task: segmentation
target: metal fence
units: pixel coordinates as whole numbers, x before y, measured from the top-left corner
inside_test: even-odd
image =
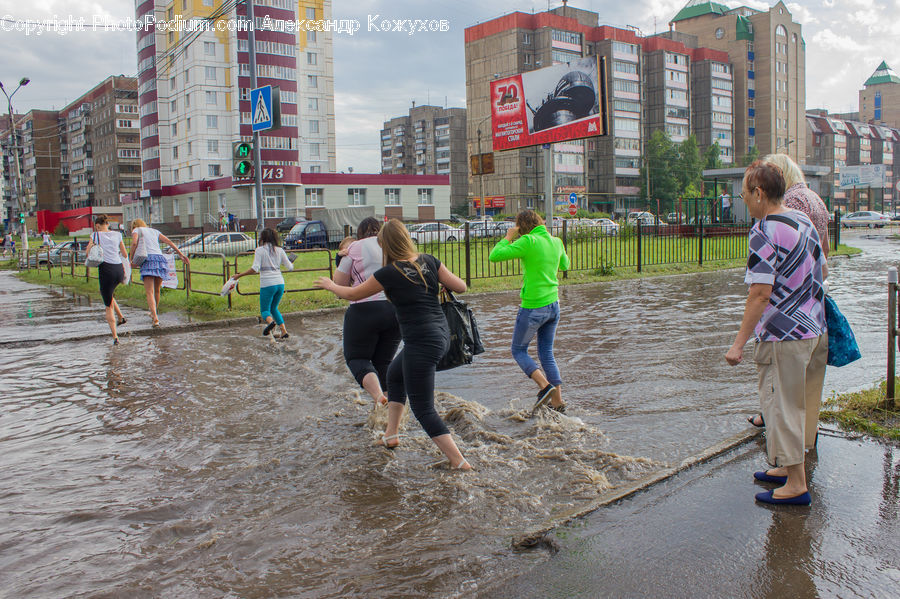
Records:
[[[640,273],[644,267],[672,264],[703,264],[708,262],[744,259],[747,255],[748,223],[717,222],[698,211],[691,216],[681,215],[675,224],[665,224],[657,219],[646,225],[646,219],[618,226],[617,230],[594,223],[565,220],[552,225],[553,234],[562,239],[570,260],[570,271],[612,275],[616,269],[634,269]],[[450,229],[452,241],[421,243],[418,250],[432,254],[471,285],[471,281],[502,277],[522,276],[521,261],[490,262],[489,254],[503,234],[471,229],[468,222],[456,230]],[[218,295],[222,285],[234,274],[248,268],[253,251],[217,252],[210,246],[211,251],[187,251],[193,261],[187,266],[175,257],[180,289],[189,297],[192,293],[213,296]],[[97,279],[96,269],[84,267],[84,250],[59,250],[54,255],[51,248],[36,248],[17,252],[19,269],[46,269],[51,277]],[[331,278],[334,265],[332,248],[286,251],[298,257],[293,274],[285,272],[286,294],[313,291],[309,275],[317,273]],[[835,249],[840,241],[840,217],[838,213],[830,224],[830,239]],[[251,283],[235,290],[238,295],[258,295]],[[222,300],[231,309],[233,300],[230,295]],[[136,268],[132,275],[132,282],[140,281]]]

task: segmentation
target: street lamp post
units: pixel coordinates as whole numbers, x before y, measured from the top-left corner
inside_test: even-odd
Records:
[[[19,89],[30,82],[29,78],[23,77],[16,88],[11,94],[7,94],[6,90],[0,81],[0,89],[7,98],[10,127],[10,132],[13,138],[13,150],[15,162],[14,192],[15,190],[16,203],[19,213],[24,213],[24,205],[21,198],[19,177],[20,169],[18,147],[18,137],[14,121],[12,102],[12,98]],[[22,241],[22,249],[28,250],[27,225],[22,223],[21,237]]]
[[[491,118],[490,114],[479,122],[476,132],[477,136],[477,146],[479,170],[480,196],[480,202],[481,220],[484,221],[486,214],[486,199],[484,193],[484,185],[483,178],[484,174],[483,169],[482,155],[481,136],[482,134],[481,127],[485,122]]]

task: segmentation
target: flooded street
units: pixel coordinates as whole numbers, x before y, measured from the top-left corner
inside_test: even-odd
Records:
[[[413,418],[406,425],[398,451],[371,447],[387,416],[357,390],[341,356],[341,313],[288,317],[289,342],[264,341],[255,325],[126,337],[113,349],[99,302],[27,284],[0,272],[0,377],[3,389],[0,428],[0,596],[19,597],[373,597],[525,596],[539,585],[548,551],[513,552],[510,538],[673,465],[748,428],[744,416],[757,411],[754,364],[727,367],[723,357],[738,328],[746,294],[742,271],[732,271],[566,287],[561,290],[562,317],[556,344],[569,412],[527,419],[537,389],[516,367],[508,350],[518,299],[516,291],[470,296],[488,350],[471,365],[438,374],[439,408],[476,473],[451,472]],[[886,267],[897,264],[899,241],[845,233],[844,242],[863,248],[863,256],[832,260],[832,294],[854,327],[864,359],[826,375],[826,394],[867,387],[885,376]],[[589,577],[595,553],[647,551],[635,558],[664,563],[668,555],[697,550],[703,539],[651,538],[653,522],[662,531],[671,519],[697,518],[702,529],[703,499],[686,511],[638,509],[630,501],[592,516],[573,528],[580,537],[554,565],[550,578],[565,579],[577,567],[572,595],[596,596],[597,582]],[[874,576],[852,534],[842,529],[830,548],[842,559],[858,559],[867,595],[888,596],[896,591],[897,572]],[[841,477],[865,454],[829,450],[819,451]],[[772,572],[779,564],[754,561],[746,572],[735,559],[726,570],[746,582],[757,568]],[[728,519],[726,503],[708,512],[718,528],[751,526]],[[753,442],[719,461],[758,460],[760,452]],[[125,330],[148,326],[146,312],[131,308]],[[522,578],[533,585],[497,590],[498,581]],[[806,529],[815,539],[831,530],[827,513],[820,526]],[[622,583],[601,594],[630,595],[634,588]],[[897,539],[896,503],[885,514]],[[855,498],[841,497],[835,511],[852,510]],[[853,573],[819,592],[833,596]],[[711,475],[727,494],[730,479]],[[860,535],[882,530],[877,523],[868,523]],[[720,596],[737,595],[723,579]],[[164,326],[178,324],[178,316],[165,315]],[[751,589],[743,597],[776,596]],[[656,584],[673,575],[660,568]],[[665,486],[692,485],[679,477]],[[761,508],[759,519],[779,517]]]

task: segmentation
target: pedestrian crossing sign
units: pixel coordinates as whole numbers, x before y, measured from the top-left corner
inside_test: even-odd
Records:
[[[265,86],[253,89],[250,96],[252,113],[251,124],[253,133],[273,128],[273,118],[272,85]]]

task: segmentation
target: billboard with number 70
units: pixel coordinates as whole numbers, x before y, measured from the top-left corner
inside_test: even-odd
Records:
[[[607,134],[605,91],[604,62],[596,56],[589,56],[572,62],[559,64],[491,82],[492,140],[494,150],[511,149]]]

